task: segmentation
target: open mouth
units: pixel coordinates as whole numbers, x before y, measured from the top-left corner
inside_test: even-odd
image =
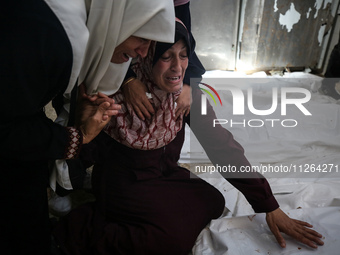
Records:
[[[131,58],[130,57],[128,54],[124,53],[123,54],[125,61],[127,61]]]
[[[175,76],[173,77],[167,77],[166,79],[170,81],[177,82],[175,81],[180,81],[181,80],[181,76]]]

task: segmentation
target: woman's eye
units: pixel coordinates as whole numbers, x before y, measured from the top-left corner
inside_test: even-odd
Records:
[[[181,59],[185,59],[189,57],[185,54],[184,54],[180,56]]]
[[[141,38],[140,37],[140,41],[144,43],[147,43],[151,41],[149,39]]]
[[[164,61],[170,60],[171,57],[169,56],[161,56],[161,59]]]

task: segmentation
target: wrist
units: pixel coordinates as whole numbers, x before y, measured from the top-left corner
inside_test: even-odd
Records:
[[[129,83],[136,79],[136,77],[131,77],[127,79],[126,79],[121,86],[122,89]]]
[[[93,139],[91,135],[87,134],[84,129],[83,126],[80,126],[79,128],[81,135],[82,133],[82,138],[83,144],[86,144],[92,141],[92,139]]]
[[[82,142],[82,134],[80,130],[76,128],[72,127],[65,127],[66,130],[68,134],[68,143],[66,147],[64,159],[72,159],[78,156],[79,154]]]

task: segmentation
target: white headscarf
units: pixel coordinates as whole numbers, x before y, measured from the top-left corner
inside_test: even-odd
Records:
[[[88,17],[87,24],[90,34],[83,65],[80,72],[78,84],[84,82],[88,89],[88,94],[93,94],[100,91],[108,95],[115,93],[119,88],[126,74],[130,61],[120,64],[115,64],[110,62],[115,48],[132,35],[146,39],[164,42],[173,42],[174,38],[175,24],[175,18],[173,0],[87,0],[87,5]],[[73,88],[69,88],[66,92],[70,92]]]
[[[75,85],[79,75],[80,70],[82,65],[87,43],[88,42],[89,34],[86,24],[87,15],[86,14],[86,8],[84,0],[44,0],[47,4],[56,15],[63,26],[72,46],[73,58],[71,75],[69,81],[67,89],[69,95]]]

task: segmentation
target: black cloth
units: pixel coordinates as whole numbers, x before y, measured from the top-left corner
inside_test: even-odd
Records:
[[[0,109],[2,118],[0,126],[0,157],[5,159],[24,160],[48,159],[63,158],[67,141],[67,133],[65,128],[55,124],[45,116],[43,109],[46,104],[59,93],[64,91],[68,83],[72,65],[72,49],[65,31],[57,18],[44,1],[39,0],[14,1],[18,4],[14,4],[8,9],[2,5],[0,26],[1,32],[0,45],[1,49],[0,56],[1,61],[0,66],[2,88],[0,104]]]
[[[213,219],[218,217],[222,214],[225,202],[221,193],[211,185],[197,178],[191,178],[189,171],[178,166],[177,162],[182,144],[184,140],[184,130],[182,130],[171,144],[156,150],[146,151],[131,149],[115,141],[105,133],[98,136],[96,145],[98,150],[97,155],[104,156],[99,158],[93,170],[93,191],[96,197],[96,202],[87,204],[77,208],[62,219],[54,232],[57,243],[63,248],[65,253],[75,255],[106,254],[147,255],[170,254],[185,255],[189,253],[197,237],[203,228]]]
[[[0,134],[0,167],[1,171],[0,196],[2,216],[0,222],[0,246],[1,254],[9,255],[14,254],[48,254],[50,247],[50,236],[47,201],[48,159],[54,159],[63,158],[68,144],[68,134],[67,130],[46,117],[43,107],[58,94],[64,91],[68,83],[72,66],[72,48],[67,36],[60,22],[44,1],[40,0],[3,1],[0,10],[0,62],[1,91],[0,109],[1,113]]]
[[[331,54],[327,68],[325,75],[326,78],[340,78],[340,42],[333,48]],[[340,41],[340,39],[338,40]]]
[[[320,89],[324,94],[332,97],[337,100],[339,100],[340,96],[339,92],[335,90],[335,84],[340,80],[335,78],[340,78],[340,35],[338,44],[336,44],[332,51],[330,56],[325,74],[325,78],[322,83],[322,85]]]
[[[192,52],[191,48],[195,46],[186,27],[180,22],[176,21],[175,30],[175,34],[174,43],[157,42],[154,54],[153,59],[152,65],[154,66],[162,55],[177,42],[182,39],[186,45],[187,49],[187,55],[190,59],[191,52]]]
[[[184,80],[183,79],[184,84],[190,85],[190,79],[193,78],[201,78],[204,73],[205,73],[205,69],[196,54],[194,50],[196,43],[194,38],[191,32],[191,21],[190,6],[190,2],[187,2],[189,3],[183,5],[177,6],[175,8],[175,14],[177,18],[178,18],[184,23],[188,30],[192,41],[191,45],[193,53],[190,55],[188,67],[187,67],[185,75]]]

